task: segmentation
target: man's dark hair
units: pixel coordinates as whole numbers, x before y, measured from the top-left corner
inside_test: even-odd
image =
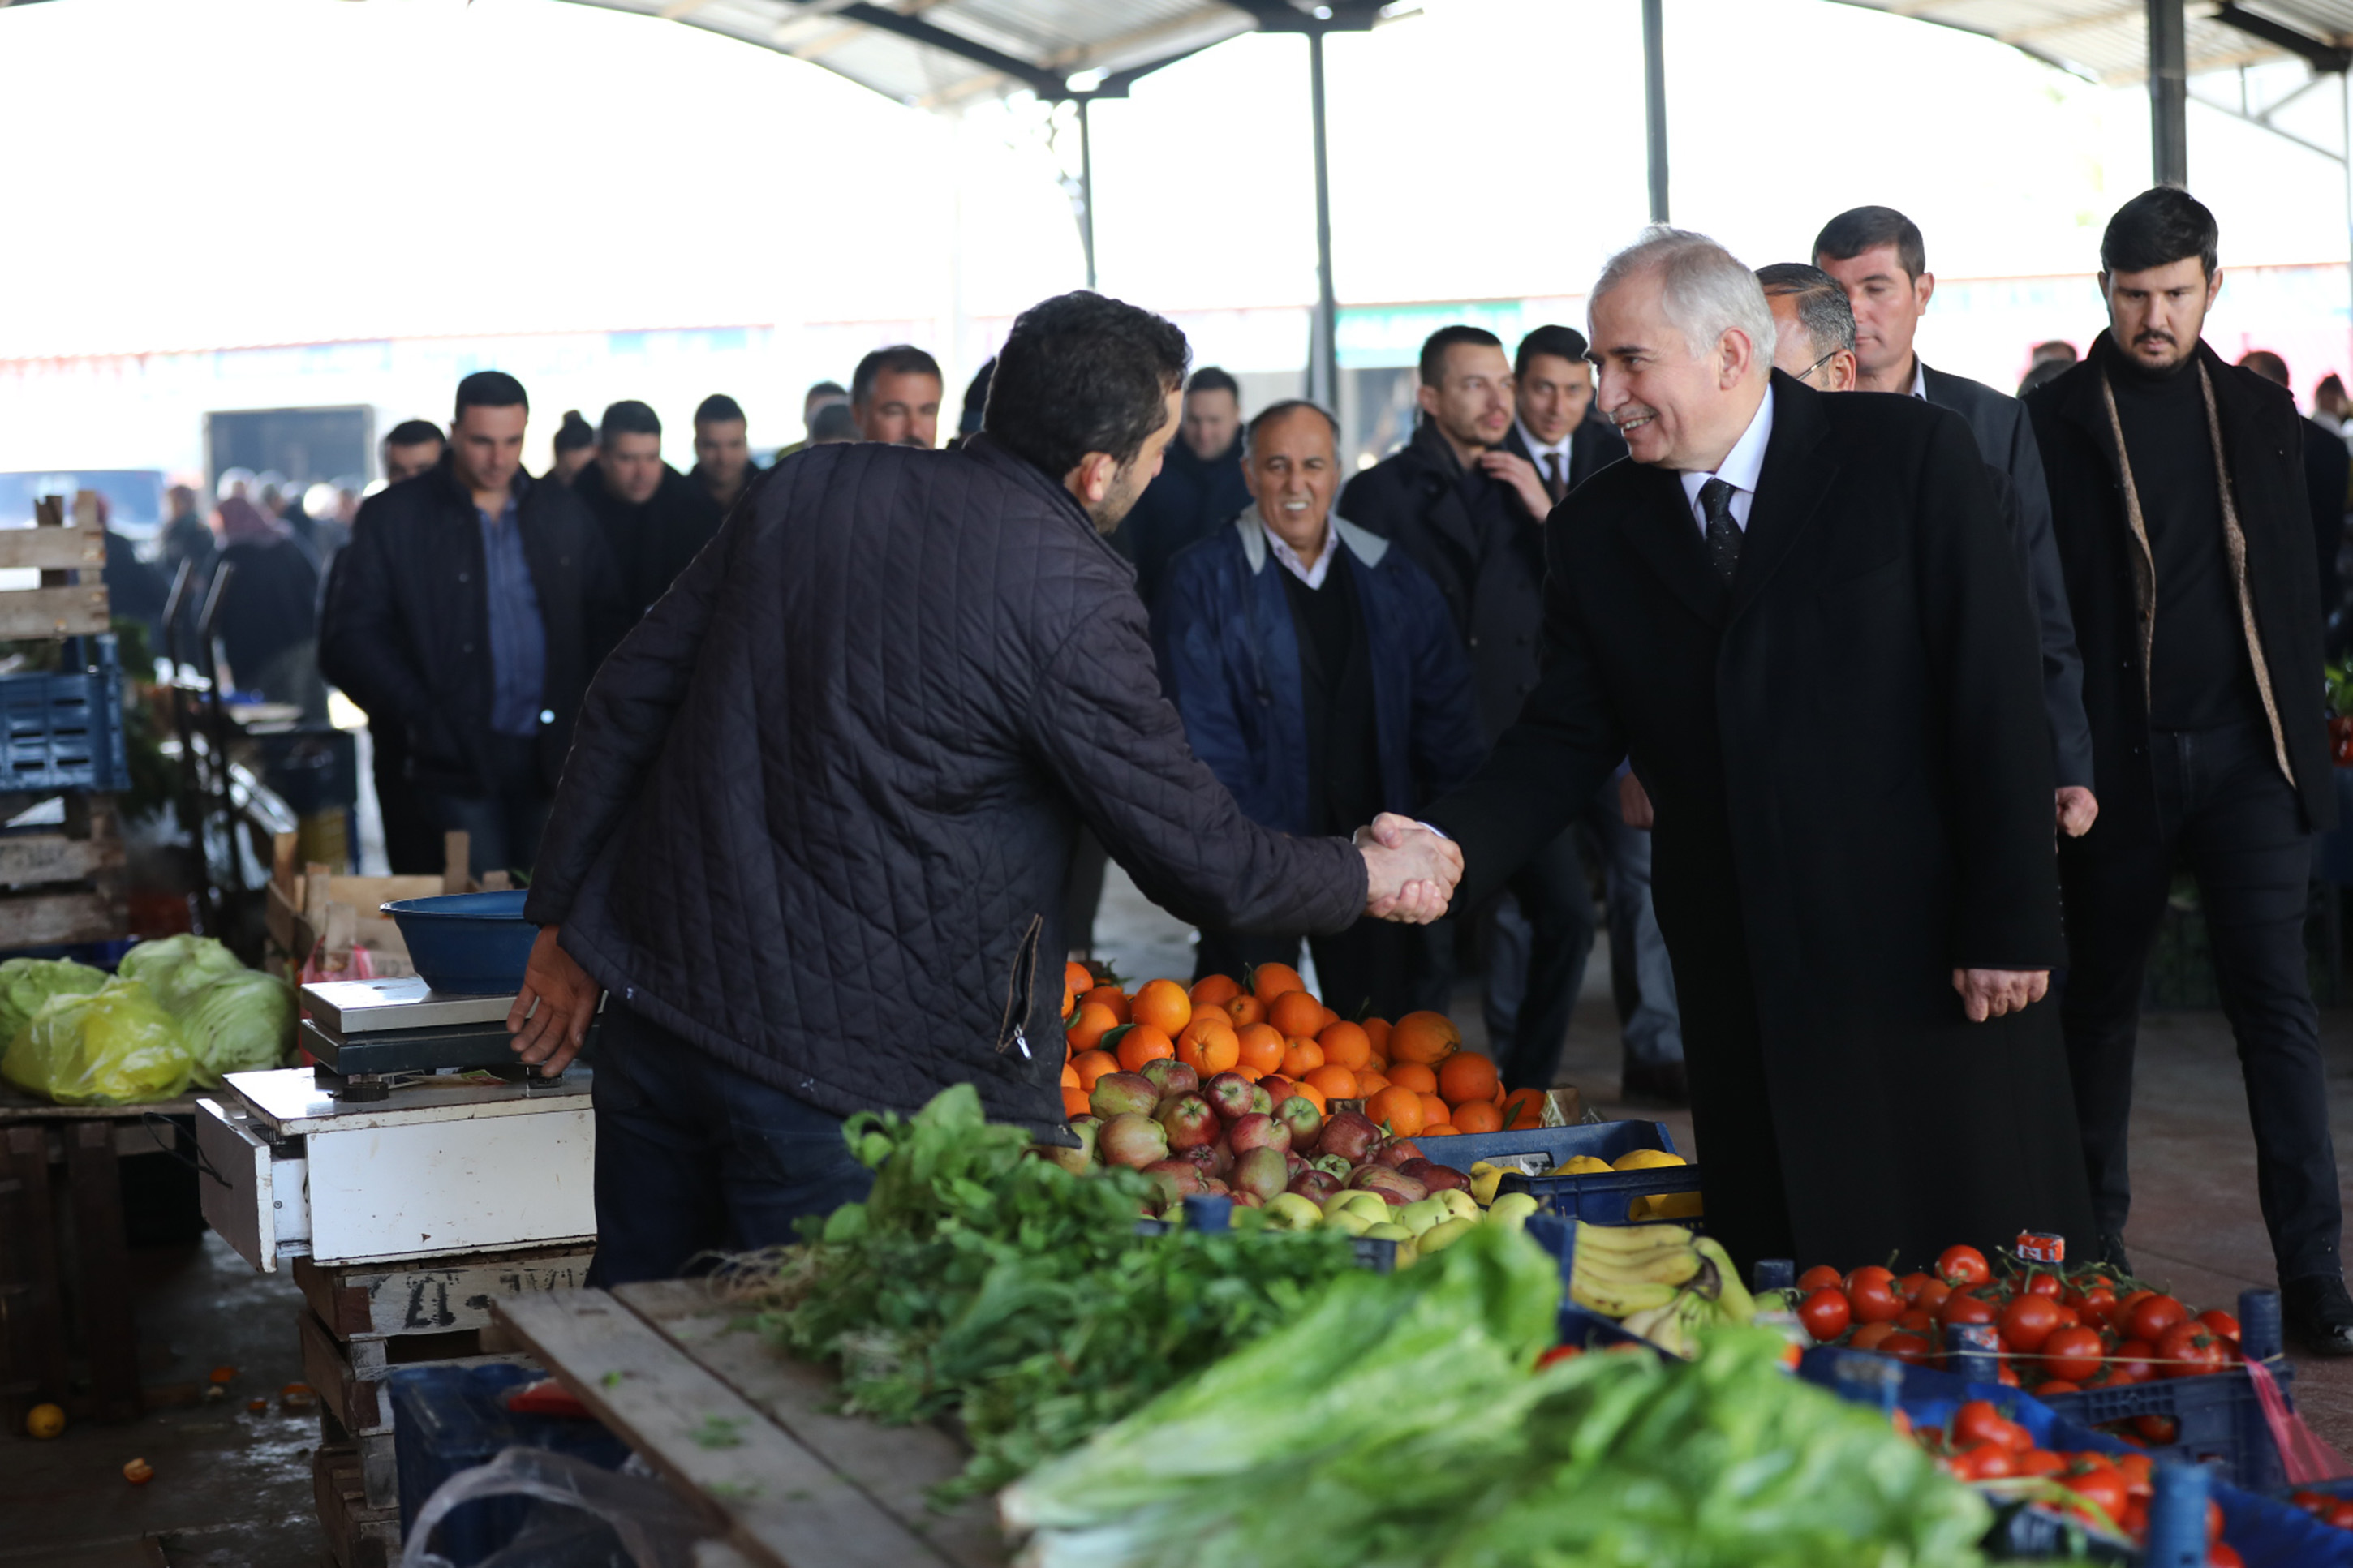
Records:
[[[985,411],[984,432],[1059,481],[1089,453],[1101,452],[1125,465],[1167,420],[1166,397],[1182,384],[1190,352],[1183,332],[1165,318],[1091,291],[1080,290],[1048,299],[1021,312],[1000,350]]]
[[[741,406],[732,396],[723,394],[713,394],[704,399],[698,406],[693,415],[693,423],[697,425],[731,421],[749,423]]]
[[[1197,394],[1222,391],[1233,396],[1239,405],[1240,389],[1236,379],[1221,368],[1214,366],[1205,366],[1192,373],[1186,384],[1185,391],[1187,396]]]
[[[2105,228],[2101,246],[2102,270],[2109,274],[2140,272],[2195,257],[2200,261],[2204,276],[2211,280],[2218,267],[2219,227],[2211,211],[2179,186],[2159,185],[2137,195],[2117,210]]]
[[[2254,350],[2244,353],[2238,362],[2239,367],[2247,369],[2284,388],[2292,386],[2289,370],[2281,355],[2272,351]]]
[[[846,403],[835,403],[823,405],[812,416],[808,426],[808,444],[813,445],[839,441],[855,441],[859,434],[854,416]]]
[[[1573,328],[1556,324],[1543,324],[1523,336],[1515,353],[1513,371],[1515,376],[1525,376],[1530,361],[1538,356],[1562,357],[1575,363],[1584,361],[1590,347],[1585,336]]]
[[[385,437],[383,444],[385,447],[418,446],[425,443],[446,444],[444,434],[438,426],[428,421],[421,419],[411,419],[396,424]]]
[[[2036,343],[2031,351],[2031,360],[2037,362],[2051,360],[2066,364],[2076,363],[2080,356],[2073,344],[2069,341],[2053,339]]]
[[[1420,351],[1419,371],[1421,384],[1433,387],[1442,384],[1446,353],[1453,346],[1465,345],[1502,348],[1501,341],[1495,334],[1484,329],[1464,324],[1454,324],[1440,328],[1427,338]]]
[[[597,427],[600,444],[609,444],[616,436],[625,434],[661,435],[661,426],[658,416],[649,405],[638,400],[623,400],[608,405]]]
[[[2324,395],[2332,395],[2342,397],[2346,395],[2346,388],[2341,377],[2331,372],[2315,385],[2315,398]]]
[[[839,384],[826,380],[812,384],[804,394],[804,403],[819,396],[846,397],[848,391]]]
[[[513,376],[500,371],[479,371],[463,377],[457,387],[454,419],[461,421],[465,410],[472,405],[498,408],[522,406],[528,410],[528,399],[522,384]]]
[[[1261,430],[1273,421],[1301,410],[1309,410],[1321,416],[1331,429],[1336,454],[1339,428],[1335,417],[1320,405],[1309,399],[1293,398],[1279,401],[1261,410],[1245,425],[1242,437],[1243,456],[1247,458]]]
[[[1852,352],[1855,348],[1857,332],[1852,305],[1841,284],[1817,267],[1801,263],[1777,263],[1757,269],[1757,275],[1766,295],[1794,297],[1799,323],[1808,332],[1814,353],[1824,354],[1842,349]]]
[[[944,377],[936,360],[928,353],[913,345],[898,344],[876,350],[863,357],[854,371],[849,395],[853,405],[862,406],[871,399],[877,378],[885,372],[896,374],[926,374],[944,384]]]
[[[553,448],[558,455],[596,446],[596,433],[577,409],[565,411],[558,429],[553,439]]]
[[[993,354],[982,363],[972,378],[964,393],[957,427],[958,437],[966,437],[981,430],[988,387],[994,374],[996,359]]]
[[[1825,225],[1813,242],[1812,254],[1817,262],[1823,258],[1844,261],[1883,246],[1892,246],[1905,274],[1915,280],[1926,271],[1924,238],[1916,225],[1900,212],[1887,206],[1869,205],[1853,208],[1836,216]]]

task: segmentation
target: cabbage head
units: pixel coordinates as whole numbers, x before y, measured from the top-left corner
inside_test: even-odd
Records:
[[[65,1104],[131,1104],[172,1100],[186,1089],[195,1064],[178,1026],[142,984],[117,978],[92,994],[66,993],[50,997],[17,1034],[0,1060],[0,1078]]]
[[[175,1016],[186,1016],[206,989],[216,982],[249,973],[232,952],[217,940],[185,933],[141,942],[125,952],[117,968],[121,976],[144,984],[158,1003]]]
[[[240,968],[236,974],[216,980],[199,994],[193,1006],[180,1016],[181,1027],[195,1060],[195,1079],[206,1087],[216,1087],[226,1073],[275,1068],[283,1061],[295,1023],[295,1005],[290,986],[274,976]]]
[[[105,972],[69,960],[14,958],[0,962],[0,1048],[5,1048],[47,1000],[57,994],[95,993],[107,982]]]

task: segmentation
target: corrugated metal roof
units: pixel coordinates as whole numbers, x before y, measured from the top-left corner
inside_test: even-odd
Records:
[[[1853,5],[1989,37],[2084,77],[2112,84],[2130,84],[2147,79],[2146,0],[1839,0]],[[2190,74],[2293,58],[2292,51],[2221,19],[2217,14],[2235,8],[2193,0],[2186,18],[2188,62]],[[2338,47],[2353,46],[2353,0],[2245,0],[2234,9],[2288,28],[2317,43]]]

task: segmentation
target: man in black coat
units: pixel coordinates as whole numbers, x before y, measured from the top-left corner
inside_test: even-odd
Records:
[[[319,661],[323,673],[369,715],[372,731],[400,734],[404,784],[439,832],[468,831],[474,872],[531,868],[588,679],[626,627],[628,615],[602,536],[570,489],[524,475],[520,461],[529,408],[520,382],[489,370],[461,380],[448,447],[435,468],[381,491],[362,506],[350,544],[337,555],[324,600]],[[394,865],[396,873],[425,874],[439,868],[436,865]]]
[[[1186,387],[1179,438],[1169,446],[1160,469],[1110,539],[1114,548],[1136,565],[1136,591],[1149,612],[1156,606],[1163,575],[1176,553],[1227,524],[1251,503],[1242,470],[1239,384],[1230,374],[1213,365],[1193,371]]]
[[[718,531],[723,510],[708,489],[670,467],[660,456],[661,426],[652,407],[639,401],[626,400],[608,405],[600,423],[596,456],[574,479],[571,489],[596,520],[619,578],[632,620],[642,616]]]
[[[1481,732],[1490,745],[1515,719],[1538,680],[1543,624],[1544,521],[1553,500],[1534,462],[1508,445],[1516,413],[1513,368],[1495,335],[1477,327],[1452,324],[1430,334],[1419,353],[1418,401],[1422,416],[1408,446],[1350,480],[1341,495],[1340,516],[1398,544],[1437,584],[1471,658]],[[1573,824],[1564,823],[1556,837],[1515,865],[1506,888],[1515,907],[1489,910],[1482,935],[1484,1021],[1506,1087],[1550,1090],[1596,934],[1591,896]]]
[[[2304,943],[2311,832],[2335,822],[2335,787],[2323,711],[2321,628],[2298,415],[2285,390],[2226,363],[2200,339],[2206,310],[2221,287],[2214,217],[2185,191],[2159,186],[2120,207],[2103,237],[2101,281],[2111,321],[2083,363],[2031,395],[2028,404],[2049,474],[2060,550],[2086,663],[2085,693],[2105,806],[2092,833],[2062,847],[2070,955],[2063,1006],[2078,1116],[2103,1247],[2119,1259],[2130,1198],[2126,1152],[2137,1016],[2146,962],[2179,859],[2196,874],[2219,985],[2241,1059],[2257,1149],[2257,1185],[2292,1333],[2322,1353],[2353,1353],[2353,1309],[2340,1276],[2341,1215],[2324,1068]]]
[[[1958,417],[1914,400],[1823,395],[1768,368],[1775,327],[1755,277],[1704,237],[1658,229],[1609,263],[1590,295],[1601,408],[1628,437],[1631,454],[1573,493],[1548,522],[1545,680],[1477,778],[1423,815],[1461,845],[1472,899],[1551,837],[1628,753],[1654,806],[1655,904],[1675,966],[1708,1225],[1744,1267],[1767,1255],[1849,1268],[1867,1260],[1925,1268],[1948,1244],[2008,1245],[2025,1227],[2079,1235],[2089,1220],[2054,1011],[2036,1004],[2061,953],[2048,747],[2042,729],[2033,622],[1974,441]]]
[[[693,447],[697,461],[687,478],[707,496],[722,517],[728,511],[762,470],[750,453],[747,418],[741,405],[728,394],[712,394],[697,405],[693,418]]]
[[[596,1067],[599,1282],[670,1276],[704,1248],[788,1241],[796,1220],[860,1195],[871,1175],[843,1148],[841,1118],[867,1108],[913,1112],[949,1085],[972,1084],[989,1116],[1063,1137],[1060,894],[1078,826],[1084,821],[1157,902],[1200,923],[1249,931],[1337,931],[1366,912],[1425,920],[1441,910],[1461,863],[1451,844],[1389,820],[1409,848],[1288,836],[1252,825],[1193,753],[1162,690],[1130,570],[1100,537],[1134,501],[1175,430],[1186,342],[1166,321],[1089,292],[1043,301],[1018,319],[1000,353],[983,433],[955,453],[872,443],[815,447],[780,464],[607,664],[590,693],[526,916],[543,927],[511,1025],[523,1060],[558,1067],[577,1048],[602,989],[610,991]]]
[[[1815,264],[1845,287],[1857,322],[1857,389],[1908,395],[1956,411],[1967,421],[1985,463],[2007,475],[2007,507],[2038,617],[2046,718],[2052,747],[2055,818],[2063,833],[2078,837],[2098,816],[2092,742],[2083,698],[2084,670],[2055,544],[2046,480],[2031,428],[2020,401],[1972,380],[1927,367],[1915,351],[1915,333],[1934,294],[1936,279],[1927,269],[1924,237],[1912,220],[1892,207],[1864,206],[1843,212],[1825,225],[1813,244]]]
[[[2343,545],[2349,485],[2353,485],[2353,458],[2337,432],[2316,418],[2303,417],[2303,463],[2314,532],[2322,617],[2325,626],[2342,603],[2337,560]],[[2293,394],[2290,374],[2282,356],[2270,351],[2255,350],[2243,354],[2237,363]]]

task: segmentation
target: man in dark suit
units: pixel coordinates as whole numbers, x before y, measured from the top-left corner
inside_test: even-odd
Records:
[[[1548,522],[1544,683],[1477,777],[1424,814],[1463,848],[1463,893],[1474,898],[1545,845],[1627,754],[1655,806],[1656,909],[1675,963],[1708,1225],[1744,1266],[1763,1256],[1922,1267],[1951,1243],[2007,1244],[2024,1227],[2082,1235],[2089,1215],[2054,1009],[2038,1004],[2062,952],[2033,622],[1974,441],[1957,416],[1910,399],[1827,396],[1768,368],[1776,328],[1754,275],[1704,237],[1658,228],[1610,262],[1590,293],[1600,407],[1628,439],[1631,454],[1573,493]]]
[[[1193,371],[1186,386],[1178,439],[1168,446],[1161,467],[1110,541],[1135,566],[1137,592],[1149,613],[1156,605],[1164,574],[1176,553],[1224,527],[1251,503],[1243,471],[1239,385],[1230,374],[1213,365]]]
[[[670,466],[661,456],[661,425],[653,408],[640,401],[625,400],[608,405],[599,425],[596,455],[575,477],[571,487],[602,530],[633,621],[642,616],[718,531],[723,514],[721,506],[705,488]]]
[[[1481,731],[1489,744],[1511,724],[1538,681],[1545,574],[1543,521],[1553,501],[1533,462],[1507,446],[1515,414],[1512,367],[1497,337],[1482,329],[1453,324],[1432,333],[1421,349],[1418,397],[1422,417],[1407,447],[1349,481],[1341,496],[1339,515],[1398,545],[1436,583],[1472,660]],[[1484,930],[1487,1032],[1506,1086],[1550,1089],[1594,941],[1593,902],[1572,823],[1564,821],[1551,842],[1514,867],[1507,887],[1529,931],[1521,960],[1508,923],[1491,918]]]
[[[2306,416],[2303,436],[2303,463],[2312,517],[2324,624],[2342,604],[2337,561],[2343,544],[2348,486],[2353,483],[2353,452],[2348,452],[2338,433],[2318,420]],[[2270,351],[2257,350],[2244,353],[2237,364],[2293,393],[2289,372],[2282,356]]]
[[[2039,621],[2046,716],[2052,739],[2056,820],[2070,837],[2087,832],[2097,815],[2091,736],[2083,700],[2084,673],[2052,529],[2048,490],[2032,432],[2020,402],[1981,384],[1925,366],[1913,348],[1916,331],[1933,296],[1936,279],[1926,268],[1924,239],[1915,224],[1892,207],[1864,206],[1841,214],[1825,226],[1814,242],[1815,264],[1845,286],[1857,321],[1858,390],[1896,393],[1954,410],[1967,421],[1985,462],[2007,475],[2014,521]]]
[[[2201,342],[2202,321],[2221,287],[2215,218],[2186,191],[2158,186],[2120,207],[2103,236],[2101,284],[2110,321],[2083,362],[2031,395],[2028,406],[2046,463],[2067,585],[2088,659],[2085,694],[2106,808],[2090,835],[2061,847],[2071,960],[2063,1005],[2082,1140],[2104,1251],[2120,1262],[2130,1199],[2126,1151],[2138,1010],[2147,960],[2179,862],[2195,874],[2220,991],[2240,1057],[2256,1149],[2256,1183],[2291,1333],[2319,1353],[2353,1355],[2353,1315],[2340,1266],[2341,1203],[2327,1110],[2327,1085],[2305,950],[2311,833],[2336,821],[2336,790],[2323,713],[2322,637],[2299,419],[2291,395],[2251,371],[2232,368]]]

